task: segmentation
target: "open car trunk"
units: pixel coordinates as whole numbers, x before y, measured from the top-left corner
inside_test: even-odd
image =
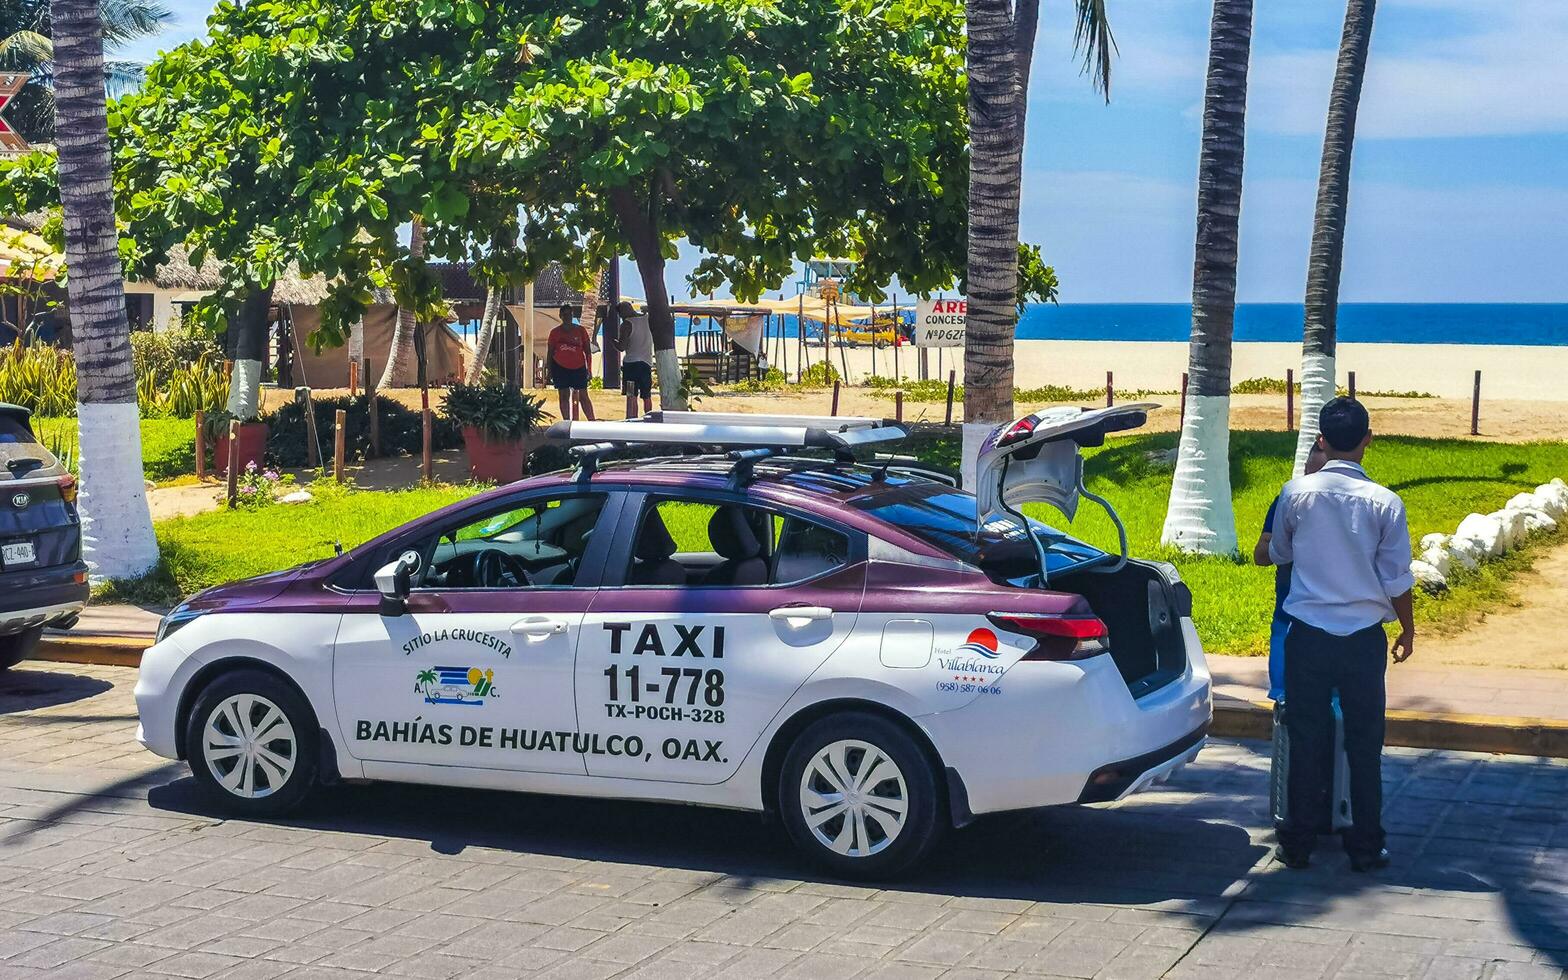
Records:
[[[1181,677],[1186,668],[1186,651],[1180,618],[1190,615],[1191,595],[1168,567],[1156,563],[1132,560],[1116,571],[1100,570],[1066,571],[1053,576],[1050,589],[1082,595],[1107,628],[1111,655],[1135,699],[1142,697]]]

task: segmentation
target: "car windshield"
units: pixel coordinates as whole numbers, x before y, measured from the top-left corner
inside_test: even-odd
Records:
[[[1037,577],[1038,560],[1034,549],[1015,520],[1005,518],[980,524],[973,494],[935,483],[912,481],[879,493],[850,498],[850,505],[902,530],[979,569],[1001,584],[1027,585]],[[1031,520],[1031,528],[1045,547],[1049,574],[1105,558],[1107,554],[1043,523]]]

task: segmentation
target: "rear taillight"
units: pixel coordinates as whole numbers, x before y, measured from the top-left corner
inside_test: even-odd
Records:
[[[70,475],[66,475],[58,478],[57,482],[61,499],[68,503],[74,503],[77,497],[78,485],[76,478]]]
[[[1034,414],[1015,420],[998,441],[998,446],[1007,446],[1027,438],[1033,433],[1038,421]]]
[[[1035,647],[1021,659],[1025,661],[1060,661],[1079,660],[1109,652],[1107,627],[1099,618],[1091,616],[1049,616],[1009,613],[992,613],[988,618],[998,627],[1011,633],[1028,635],[1036,640]]]

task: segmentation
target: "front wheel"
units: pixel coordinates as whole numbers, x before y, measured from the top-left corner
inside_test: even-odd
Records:
[[[239,670],[219,676],[202,691],[187,721],[185,747],[194,778],[210,798],[225,810],[243,817],[275,816],[293,810],[301,803],[315,782],[317,763],[316,721],[309,707],[295,690],[271,674],[255,670]]]
[[[918,863],[936,843],[946,825],[941,818],[942,797],[934,765],[913,738],[899,726],[879,716],[855,713],[829,717],[812,724],[793,743],[782,768],[779,798],[783,821],[797,848],[834,873],[845,878],[875,879],[896,875]]]
[[[30,655],[40,640],[43,630],[43,626],[36,626],[17,633],[0,636],[0,672],[16,666]]]

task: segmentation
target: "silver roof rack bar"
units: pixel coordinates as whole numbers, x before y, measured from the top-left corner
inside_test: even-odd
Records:
[[[632,445],[676,444],[732,448],[764,447],[783,450],[812,448],[839,451],[897,441],[908,435],[903,423],[869,418],[686,412],[653,413],[643,419],[623,421],[563,421],[554,423],[546,433],[552,438],[578,442],[609,442]]]

